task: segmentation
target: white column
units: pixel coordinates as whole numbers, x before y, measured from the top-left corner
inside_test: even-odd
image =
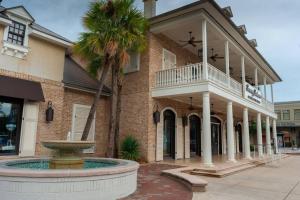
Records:
[[[248,108],[244,108],[243,111],[243,129],[244,135],[243,133],[244,141],[244,158],[249,159],[251,159],[250,150],[250,145],[249,130],[248,113]]]
[[[203,141],[203,159],[204,165],[209,166],[207,167],[213,166],[212,159],[211,139],[211,133],[210,106],[210,97],[209,92],[204,92],[203,95]]]
[[[226,39],[225,46],[225,61],[226,75],[228,83],[228,87],[230,87],[230,67],[229,52],[229,43]]]
[[[257,128],[257,140],[258,152],[258,156],[261,157],[263,156],[263,149],[262,134],[261,118],[261,113],[257,113],[257,120],[256,124]]]
[[[227,154],[228,158],[228,161],[235,162],[235,153],[234,149],[235,147],[234,142],[234,138],[233,121],[233,112],[232,103],[231,101],[227,103],[227,142],[228,150]]]
[[[271,84],[271,99],[272,103],[274,103],[274,99],[273,88],[273,84]]]
[[[203,79],[206,80],[208,79],[208,74],[207,57],[207,22],[208,21],[204,20],[202,22],[202,41],[203,57]]]
[[[266,77],[265,75],[263,80],[264,82],[264,99],[267,99],[267,84]]]
[[[241,56],[241,65],[242,79],[243,93],[244,98],[245,96],[246,83],[245,76],[245,61],[244,56]]]
[[[278,153],[278,149],[277,136],[277,132],[276,121],[277,120],[273,119],[273,123],[272,127],[273,125],[272,131],[273,129],[273,139],[275,151],[276,155]]]
[[[254,72],[255,81],[255,85],[258,89],[258,70],[256,66]]]
[[[267,155],[271,155],[272,154],[271,145],[270,130],[270,121],[269,116],[266,116],[266,143]]]

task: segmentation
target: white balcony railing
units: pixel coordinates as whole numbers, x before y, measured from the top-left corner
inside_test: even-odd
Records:
[[[180,86],[199,83],[204,81],[202,76],[203,72],[203,63],[195,63],[197,64],[192,64],[180,67],[168,69],[163,70],[156,72],[155,88],[164,88],[171,87]],[[229,77],[223,72],[208,63],[208,80],[222,87],[227,90],[236,94],[240,96],[243,96],[242,88],[242,84],[235,80]],[[274,111],[274,104],[262,98],[262,106],[268,110],[272,112]]]
[[[214,67],[212,65],[208,64],[208,79],[218,84],[218,83],[226,87],[227,85],[228,87],[228,79],[225,73]]]
[[[192,64],[180,67],[163,70],[156,72],[156,83],[155,87],[158,88],[170,87],[175,86],[182,85],[191,84],[199,82],[203,80],[202,77],[203,67],[202,63],[198,63],[196,64]],[[213,82],[227,88],[229,87],[228,82],[228,78],[225,73],[216,68],[209,64],[208,65],[208,79]],[[242,85],[236,81],[234,79],[230,78],[230,90],[231,90],[240,95],[242,95]]]
[[[190,84],[198,82],[202,80],[202,65],[203,64],[200,63],[196,64],[192,64],[181,67],[174,68],[158,71],[156,74],[156,88],[160,88],[165,87],[180,85]]]

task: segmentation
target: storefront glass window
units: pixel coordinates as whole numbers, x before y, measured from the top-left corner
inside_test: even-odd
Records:
[[[294,119],[296,120],[300,120],[300,109],[295,109],[294,112]]]
[[[284,110],[282,111],[283,113],[283,120],[290,120],[290,110]]]
[[[281,120],[281,111],[280,110],[276,110],[275,112],[277,115],[277,120]]]
[[[22,113],[22,108],[23,104],[21,100],[19,100],[8,98],[0,97],[0,155],[14,154],[18,154],[20,137],[20,129]]]

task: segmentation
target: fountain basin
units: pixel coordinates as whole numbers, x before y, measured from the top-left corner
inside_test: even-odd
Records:
[[[84,164],[84,163],[83,159],[79,156],[82,150],[90,148],[94,146],[96,142],[88,141],[77,141],[55,140],[49,140],[47,141],[42,141],[42,145],[47,148],[54,150],[55,150],[55,154],[53,158],[50,159],[49,167],[52,169],[82,169]]]
[[[56,200],[60,199],[67,200],[83,200],[87,199],[92,200],[112,200],[126,197],[135,191],[137,187],[137,172],[139,165],[138,163],[131,161],[117,159],[95,158],[84,158],[84,162],[96,162],[105,163],[99,168],[73,169],[54,169],[28,168],[26,167],[28,163],[50,162],[50,159],[29,159],[7,160],[0,161],[0,189],[1,199],[6,200],[16,199],[21,200],[30,200],[34,199],[39,200]]]

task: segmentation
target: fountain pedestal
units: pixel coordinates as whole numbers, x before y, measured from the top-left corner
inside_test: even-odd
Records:
[[[55,154],[53,158],[50,159],[50,161],[49,165],[50,169],[82,169],[84,164],[84,163],[83,159],[78,155],[80,155],[82,150],[90,148],[94,146],[96,142],[86,141],[70,141],[56,140],[53,140],[49,141],[44,141],[42,142],[43,146],[44,146],[50,149],[55,150]]]

